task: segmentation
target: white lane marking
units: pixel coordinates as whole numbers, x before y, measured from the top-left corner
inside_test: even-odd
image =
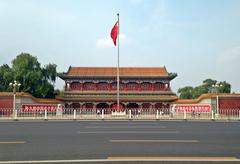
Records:
[[[116,143],[198,143],[201,141],[197,140],[109,140],[109,142]]]
[[[88,124],[92,125],[129,125],[127,126],[134,125],[146,125],[144,126],[149,125],[160,125],[158,123],[146,122],[147,123],[135,122],[126,122],[128,121],[124,122],[125,121],[121,122],[118,122],[111,121],[107,122],[103,123],[105,122],[91,123]]]
[[[78,163],[95,162],[105,162],[114,161],[118,162],[131,161],[230,161],[228,162],[235,161],[240,161],[240,159],[239,159],[235,157],[109,157],[106,159],[94,159],[76,160],[42,160],[24,161],[0,161],[0,164],[17,164],[36,163]]]
[[[80,163],[91,162],[101,162],[110,161],[107,159],[89,159],[84,160],[40,160],[24,161],[0,161],[0,164],[22,164],[37,163],[78,163],[82,162]]]
[[[26,141],[0,141],[0,144],[22,144],[26,143]]]
[[[86,126],[83,128],[94,128],[92,129],[97,128],[107,128],[105,129],[110,128],[114,128],[112,129],[119,128],[166,128],[166,126],[137,126],[133,125],[135,126],[127,125],[125,126]]]
[[[180,157],[182,156],[176,157],[170,157],[172,156],[163,157],[159,156],[159,157],[140,156],[138,157],[108,157],[109,160],[115,160],[132,161],[240,161],[240,159],[237,158],[232,156],[228,157],[198,157],[190,156]]]
[[[172,134],[181,133],[178,131],[79,131],[76,133],[81,134],[122,134],[120,133],[127,134]]]

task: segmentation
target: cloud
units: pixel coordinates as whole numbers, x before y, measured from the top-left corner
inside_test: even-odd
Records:
[[[107,49],[105,48],[110,48],[114,46],[113,42],[110,36],[109,37],[99,38],[96,43],[96,47],[98,48]],[[125,44],[127,43],[127,36],[124,34],[120,34],[120,41],[122,45],[122,43]]]
[[[105,38],[101,38],[97,40],[96,45],[97,48],[107,48],[112,47],[113,44],[111,38],[109,37]]]

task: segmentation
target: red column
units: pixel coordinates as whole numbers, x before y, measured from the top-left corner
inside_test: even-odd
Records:
[[[110,83],[110,90],[112,90],[112,84],[114,83]]]
[[[80,83],[78,83],[77,85],[77,89],[79,92],[80,88]]]
[[[127,92],[128,90],[128,83],[125,84],[126,90]]]
[[[97,85],[97,83],[95,83],[94,87],[95,85],[95,90],[98,90]]]
[[[124,84],[124,90],[126,91],[127,90],[127,86],[125,82]]]
[[[80,89],[82,92],[83,88],[83,83],[80,83]]]

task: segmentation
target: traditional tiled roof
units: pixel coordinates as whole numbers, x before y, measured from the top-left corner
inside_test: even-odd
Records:
[[[79,90],[81,91],[75,90],[77,91],[65,91],[64,93],[67,95],[76,95],[81,94],[79,95],[90,94],[94,94],[92,95],[96,94],[99,95],[99,94],[103,95],[104,94],[108,95],[109,94],[117,94],[117,90]],[[138,94],[136,95],[142,94],[140,95],[146,94],[144,95],[148,94],[153,95],[153,94],[157,95],[161,94],[159,95],[174,95],[176,94],[171,91],[149,91],[141,90],[143,91],[132,90],[124,91],[126,90],[122,90],[121,89],[120,94]]]
[[[166,95],[162,96],[156,95],[141,95],[143,96],[135,95],[121,95],[120,97],[120,101],[140,101],[144,102],[151,101],[174,101],[178,99],[178,97],[173,95]],[[56,96],[56,99],[64,101],[116,101],[116,96],[108,95],[99,96],[95,96],[85,95],[87,96],[66,97]]]
[[[203,94],[198,97],[199,98],[193,99],[179,99],[176,101],[174,102],[177,104],[191,104],[198,103],[204,99],[216,98],[218,96],[220,98],[240,98],[240,94],[233,94],[221,93],[217,94],[207,93],[208,94]]]
[[[16,95],[18,97],[24,97],[31,98],[34,102],[39,103],[53,104],[60,103],[61,101],[54,99],[41,98],[37,98],[28,93],[22,92],[17,92]],[[0,98],[3,97],[8,97],[13,96],[13,93],[11,92],[0,92]]]
[[[165,67],[121,67],[119,70],[119,72],[120,76],[131,77],[156,77],[167,76],[169,75]],[[115,76],[117,75],[117,71],[116,67],[69,67],[69,69],[67,73],[65,74],[68,76],[73,76],[90,77],[94,76],[109,77]]]

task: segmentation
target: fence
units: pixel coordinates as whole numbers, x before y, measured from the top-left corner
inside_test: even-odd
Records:
[[[13,108],[5,108],[0,110],[0,119],[7,119],[11,120],[24,119],[41,119],[45,120],[56,119],[66,119],[73,120],[77,119],[81,120],[110,119],[130,119],[139,120],[143,119],[154,120],[154,119],[161,120],[177,119],[182,120],[192,119],[193,120],[199,120],[203,119],[210,120],[240,120],[240,109],[229,109],[219,110],[219,113],[217,114],[213,112],[200,113],[196,112],[188,112],[184,111],[180,112],[175,111],[168,108],[154,109],[148,109],[150,108],[142,109],[121,109],[120,111],[116,111],[116,109],[109,109],[111,108],[103,109],[87,109],[89,108],[82,109],[66,108],[62,110],[46,110],[48,109],[28,110],[16,109],[14,113]]]

